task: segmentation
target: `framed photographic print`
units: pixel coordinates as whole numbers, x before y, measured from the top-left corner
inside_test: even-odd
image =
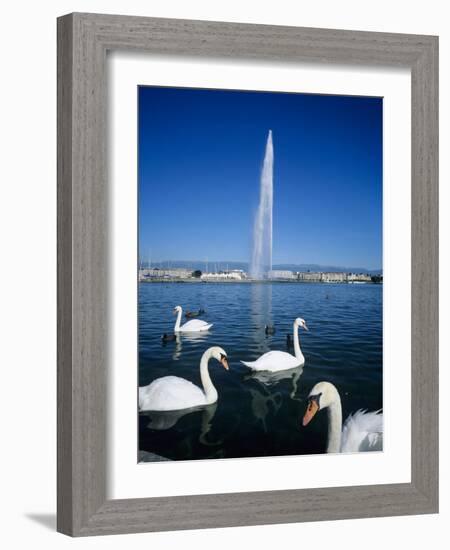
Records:
[[[73,536],[437,512],[438,503],[437,400],[437,37],[85,14],[71,14],[58,19],[58,530]]]

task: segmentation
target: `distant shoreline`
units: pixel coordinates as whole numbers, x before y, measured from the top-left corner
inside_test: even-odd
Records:
[[[139,280],[139,283],[147,284],[158,283],[192,284],[217,284],[221,283],[232,284],[270,284],[274,283],[279,284],[318,284],[327,285],[331,284],[344,285],[383,285],[382,281],[378,282],[370,281],[327,281],[315,280],[281,279],[259,280],[246,279],[238,280],[225,279],[203,280],[196,280],[191,278],[181,279],[148,278]]]

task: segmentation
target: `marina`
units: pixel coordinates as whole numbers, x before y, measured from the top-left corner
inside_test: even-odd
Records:
[[[158,282],[209,283],[213,283],[217,282],[222,283],[253,283],[282,282],[301,283],[305,282],[310,283],[370,283],[381,284],[384,277],[380,274],[333,272],[302,272],[286,271],[278,272],[272,269],[267,278],[261,279],[255,279],[251,277],[243,270],[224,271],[204,273],[198,270],[193,271],[183,268],[173,268],[169,269],[159,268],[141,268],[139,271],[139,282],[147,283]]]

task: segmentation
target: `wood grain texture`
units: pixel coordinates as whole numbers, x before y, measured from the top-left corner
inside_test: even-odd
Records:
[[[429,36],[363,32],[88,14],[69,14],[58,21],[58,531],[75,536],[264,524],[395,515],[432,513],[438,510],[438,190],[438,38]],[[412,337],[412,482],[405,484],[188,496],[123,500],[106,500],[106,391],[108,364],[108,183],[106,169],[106,51],[124,49],[159,54],[259,59],[280,62],[316,62],[410,67],[412,76]]]
[[[58,317],[57,332],[57,360],[58,364],[57,377],[57,390],[58,396],[57,419],[58,440],[57,451],[57,530],[68,532],[68,528],[72,523],[73,482],[71,473],[72,469],[72,386],[71,382],[72,370],[72,294],[71,290],[72,270],[71,252],[72,248],[72,233],[71,229],[72,209],[71,179],[72,157],[72,64],[71,60],[72,44],[72,26],[69,17],[58,20],[58,57],[57,62],[58,106],[57,175],[58,179],[57,192],[58,215],[57,226],[57,254],[58,258],[57,267],[58,288],[57,293],[57,313]]]
[[[412,244],[412,397],[412,478],[416,488],[432,500],[437,510],[438,505],[438,321],[439,302],[438,295],[438,43],[435,39],[421,54],[412,68]]]

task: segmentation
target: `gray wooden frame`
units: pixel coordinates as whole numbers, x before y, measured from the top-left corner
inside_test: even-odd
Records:
[[[61,532],[75,536],[296,522],[379,516],[434,513],[438,511],[438,37],[380,33],[75,13],[58,18],[58,491],[57,528]],[[106,500],[106,388],[108,328],[107,271],[108,237],[108,188],[106,152],[106,51],[124,49],[163,54],[319,62],[337,64],[389,65],[410,68],[412,73],[412,401],[412,483],[365,486],[119,500]]]

